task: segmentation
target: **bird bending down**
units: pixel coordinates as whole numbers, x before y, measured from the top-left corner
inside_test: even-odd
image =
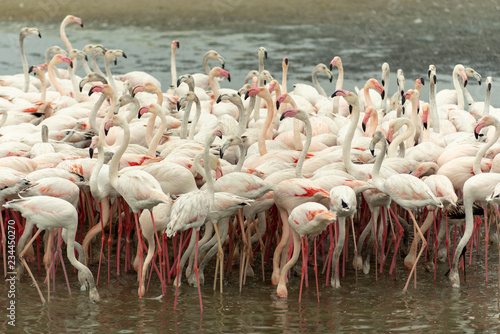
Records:
[[[78,221],[78,214],[76,208],[71,204],[65,200],[58,198],[47,196],[37,196],[33,197],[16,199],[6,203],[3,206],[20,212],[23,217],[33,226],[33,224],[37,226],[38,230],[27,244],[19,255],[21,261],[30,275],[37,289],[43,304],[45,304],[45,300],[24,258],[24,255],[31,244],[43,230],[52,230],[55,228],[63,228],[62,236],[67,245],[67,256],[72,265],[78,270],[80,275],[88,282],[90,288],[89,295],[90,300],[94,302],[98,302],[100,298],[91,271],[83,264],[76,259],[74,253],[75,245],[81,247],[75,240]],[[25,229],[25,233],[31,233],[31,229]],[[46,280],[48,285],[50,280]],[[50,300],[50,291],[49,293],[49,302]]]

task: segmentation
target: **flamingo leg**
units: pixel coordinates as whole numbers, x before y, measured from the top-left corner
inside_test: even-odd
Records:
[[[258,236],[260,247],[261,258],[262,274],[263,282],[265,282],[265,262],[264,264],[265,256],[265,246],[261,235],[259,229],[257,225],[256,232],[257,236]],[[259,224],[263,223],[259,221],[258,221]]]
[[[101,246],[99,260],[98,272],[96,280],[96,286],[98,286],[100,275],[101,266],[103,251],[104,244],[105,240],[105,236],[103,218],[103,213],[102,206],[101,202],[98,203],[100,214],[100,221],[102,237],[101,238]]]
[[[46,300],[45,300],[41,291],[29,267],[24,258],[24,255],[29,247],[34,241],[42,231],[41,229],[38,229],[34,236],[31,239],[26,245],[21,253],[20,252],[19,258],[31,277],[38,292],[41,299],[42,304],[46,304]]]
[[[164,267],[162,261],[163,257],[161,243],[160,243],[157,231],[153,214],[152,210],[150,210],[150,213],[152,221],[155,237],[156,241],[158,245],[159,266],[160,274],[160,279],[162,290],[162,292],[166,289],[165,282],[163,279],[163,273]]]
[[[318,276],[317,259],[316,250],[317,252],[316,245],[316,235],[314,238],[314,269],[316,284],[317,296],[317,300],[319,304],[319,291]]]
[[[413,221],[415,227],[422,241],[422,245],[414,264],[409,275],[407,282],[403,290],[403,294],[404,293],[406,292],[413,273],[416,269],[416,268],[418,261],[426,247],[427,243],[423,234],[420,228],[417,223],[413,214],[410,210],[407,210]],[[416,278],[415,280],[415,288],[416,286]]]
[[[107,243],[108,243],[108,284],[110,281],[110,266],[111,262],[110,257],[111,250],[112,234],[112,229],[113,209],[113,203],[111,203],[111,206],[109,210],[109,220],[109,235]],[[106,198],[105,200],[107,204],[108,209],[110,205],[110,202],[109,198]]]
[[[138,219],[138,214],[136,213],[134,213],[136,228],[138,241],[139,247],[139,252],[140,264],[139,269],[140,267],[139,277],[142,277],[143,257],[143,252],[142,239],[141,230],[139,226]],[[140,298],[142,298],[142,293],[141,289],[139,292]]]
[[[175,285],[176,285],[175,299],[174,304],[174,310],[176,310],[178,297],[178,290],[180,283],[181,270],[180,265],[181,258],[182,238],[182,234],[181,232],[180,239],[178,253],[178,257],[176,269],[177,269],[177,274],[176,279],[177,281]]]
[[[303,284],[306,268],[306,252],[305,248],[304,239],[305,238],[307,237],[301,237],[301,241],[302,257],[303,263],[301,271],[301,279],[299,295],[299,304],[301,301],[302,290]]]
[[[123,229],[122,214],[121,216],[122,211],[122,207],[121,203],[122,199],[118,197],[117,201],[118,209],[118,229],[116,259],[117,272],[117,276],[121,275],[120,274],[120,260],[121,244],[121,240]]]
[[[198,291],[199,295],[200,307],[201,313],[203,313],[203,307],[202,302],[201,289],[199,281],[199,272],[197,263],[198,255],[198,248],[199,234],[199,230],[197,230],[196,233],[196,239],[195,254],[194,267],[194,271],[196,276],[197,282]]]
[[[217,238],[218,246],[217,261],[215,270],[214,285],[214,291],[216,290],[217,276],[219,268],[220,266],[220,292],[222,295],[223,287],[223,274],[224,254],[221,241],[219,229],[219,220],[214,226],[215,231]]]

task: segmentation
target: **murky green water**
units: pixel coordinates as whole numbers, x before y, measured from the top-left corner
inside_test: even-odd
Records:
[[[345,70],[345,87],[351,90],[373,76],[379,78],[381,63],[388,61],[392,70],[390,94],[395,91],[395,69],[404,68],[408,89],[413,79],[427,74],[428,64],[433,63],[438,67],[439,89],[450,87],[452,67],[458,62],[473,67],[484,76],[498,77],[500,48],[497,38],[500,28],[497,2],[441,1],[373,1],[368,5],[356,0],[350,3],[330,2],[321,10],[303,9],[296,3],[284,13],[273,9],[237,20],[237,15],[246,4],[237,0],[224,17],[217,16],[207,19],[188,11],[171,13],[176,19],[158,18],[162,11],[145,18],[130,12],[144,10],[137,3],[127,11],[130,15],[120,23],[113,17],[94,16],[96,8],[88,7],[74,13],[84,19],[85,29],[70,25],[66,31],[74,46],[80,48],[89,43],[100,43],[109,48],[122,48],[129,58],[120,60],[112,70],[117,74],[142,69],[158,77],[165,89],[170,83],[170,42],[176,38],[182,43],[177,55],[177,74],[202,72],[201,59],[206,50],[216,49],[224,56],[233,81],[221,86],[238,88],[247,72],[257,67],[257,48],[264,45],[270,54],[265,67],[276,77],[281,78],[281,59],[286,56],[290,58],[289,89],[293,83],[309,81],[312,68],[319,62],[328,63],[336,54],[342,57]],[[162,299],[158,279],[155,274],[145,298],[138,300],[135,274],[112,275],[111,284],[101,278],[99,288],[100,304],[89,303],[87,294],[79,292],[76,274],[69,275],[74,295],[68,297],[62,273],[58,270],[56,290],[49,305],[40,305],[38,296],[27,275],[16,285],[16,330],[7,325],[7,284],[0,286],[1,332],[52,333],[135,333],[139,332],[222,333],[314,333],[337,332],[444,332],[449,333],[496,332],[500,330],[500,314],[498,282],[498,255],[492,250],[489,262],[489,283],[485,284],[483,255],[473,257],[473,264],[467,269],[467,282],[459,289],[453,289],[444,275],[448,265],[440,265],[437,280],[419,268],[417,289],[401,294],[408,272],[403,269],[402,260],[398,260],[397,276],[389,276],[386,268],[376,281],[374,270],[367,276],[359,272],[357,281],[350,265],[346,265],[346,277],[341,280],[342,288],[337,290],[324,286],[324,276],[320,276],[320,304],[317,303],[312,272],[310,278],[310,288],[304,290],[302,303],[298,304],[299,278],[294,276],[289,282],[289,299],[277,299],[275,288],[270,285],[269,267],[265,283],[260,278],[259,264],[255,267],[256,277],[250,278],[240,294],[236,272],[226,279],[223,296],[212,290],[213,267],[206,270],[206,284],[202,289],[205,312],[200,315],[197,290],[185,284],[181,287],[177,311],[173,311],[174,288],[170,285]],[[14,17],[12,22],[0,24],[0,75],[21,73],[17,41],[19,29],[37,22]],[[29,64],[42,64],[45,48],[60,43],[56,18],[39,22],[43,38],[28,37],[25,46]],[[469,89],[476,101],[483,98],[485,88],[471,82]],[[499,83],[493,84],[492,105],[500,106]],[[321,79],[328,94],[334,92],[334,84]],[[34,270],[39,283],[43,282],[43,273]],[[96,275],[97,266],[90,268]]]

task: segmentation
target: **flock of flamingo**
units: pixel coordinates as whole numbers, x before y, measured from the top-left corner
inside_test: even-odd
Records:
[[[176,74],[175,56],[180,42],[171,42],[171,85],[166,91],[155,77],[140,70],[113,76],[109,65],[125,52],[89,44],[81,50],[73,49],[64,30],[69,23],[83,26],[82,19],[68,14],[59,27],[64,47],[48,47],[44,64],[29,66],[23,50],[24,40],[30,35],[41,36],[37,28],[22,28],[19,41],[24,73],[0,76],[0,199],[3,204],[1,234],[4,276],[14,269],[6,266],[14,252],[19,259],[16,271],[19,280],[25,270],[31,275],[43,304],[45,299],[25,259],[39,263],[42,252],[48,293],[57,267],[64,267],[62,244],[67,243],[67,257],[77,271],[82,290],[88,289],[90,301],[99,302],[98,286],[102,260],[107,254],[107,278],[111,277],[111,249],[115,248],[116,275],[136,269],[139,299],[147,292],[146,278],[158,275],[163,295],[168,281],[176,286],[175,303],[183,277],[200,291],[206,265],[215,260],[214,291],[218,280],[222,293],[224,276],[239,264],[239,290],[254,271],[255,255],[259,253],[263,281],[266,263],[272,264],[271,283],[277,286],[277,296],[286,298],[290,272],[302,253],[300,296],[309,265],[313,265],[319,300],[317,256],[322,260],[327,282],[339,289],[350,247],[354,247],[353,266],[368,275],[373,259],[376,277],[385,267],[394,276],[397,262],[405,254],[404,265],[410,271],[404,292],[413,277],[416,288],[417,263],[424,257],[426,269],[436,271],[437,261],[448,262],[450,283],[455,287],[460,287],[459,267],[481,244],[479,235],[483,235],[486,260],[492,226],[500,204],[499,121],[500,110],[490,106],[491,76],[486,79],[486,101],[474,102],[466,87],[469,76],[481,82],[481,76],[471,68],[456,64],[452,74],[454,89],[437,91],[436,66],[429,65],[429,102],[419,100],[424,78],[417,78],[414,87],[405,91],[404,71],[398,69],[396,93],[388,97],[390,65],[383,63],[381,82],[371,77],[357,93],[343,90],[343,69],[340,57],[314,67],[311,85],[297,83],[289,93],[287,86],[288,57],[282,60],[283,75],[280,83],[263,66],[268,53],[262,46],[258,51],[258,69],[249,72],[240,90],[220,88],[230,73],[224,69],[225,59],[212,49],[203,56],[204,73]],[[317,75],[325,75],[332,81],[335,66],[339,74],[331,98],[320,85]],[[100,234],[99,268],[92,274],[87,265],[98,261],[90,246]],[[17,231],[15,252],[6,235],[7,224],[13,220]],[[83,79],[77,75],[78,64],[86,71]],[[99,69],[98,60],[104,57],[105,74]],[[209,60],[219,61],[220,67],[209,68]],[[54,66],[65,62],[65,69]]]

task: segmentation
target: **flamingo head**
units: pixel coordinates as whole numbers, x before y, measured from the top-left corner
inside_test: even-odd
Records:
[[[423,77],[421,77],[415,80],[415,87],[416,89],[420,89],[424,84],[425,86],[425,82]]]
[[[138,113],[138,117],[139,119],[145,114],[149,111],[150,111],[150,108],[154,105],[150,104],[152,105],[145,106],[139,109]]]
[[[225,60],[217,51],[213,50],[209,50],[205,55],[204,58],[209,59],[218,60],[221,65],[221,66],[224,70],[225,64]]]
[[[330,63],[330,71],[333,70],[333,67],[338,66],[342,65],[341,64],[341,58],[339,56],[335,56]]]
[[[479,85],[481,85],[482,81],[482,76],[472,68],[471,69],[470,67],[465,69],[465,74],[466,72],[467,77],[473,77],[477,80]]]
[[[89,147],[89,157],[92,158],[93,158],[93,154],[95,149],[98,145],[99,141],[99,137],[98,136],[94,136],[92,139],[91,143]]]
[[[391,144],[393,140],[395,129],[394,131],[394,127],[389,127],[389,128],[386,135],[386,139],[388,144]]]
[[[370,117],[374,111],[376,112],[374,107],[372,106],[368,106],[365,112],[362,122],[362,128],[365,133],[366,131],[366,127],[367,123],[370,118]]]
[[[378,91],[381,95],[382,99],[384,98],[385,94],[384,88],[383,87],[376,79],[372,78],[368,80],[365,86],[370,89],[374,89]]]
[[[141,84],[134,86],[131,91],[131,96],[134,97],[135,97],[136,94],[140,92],[144,92],[145,90],[145,85]]]
[[[215,129],[217,130],[214,130],[213,134],[215,135],[213,136],[220,137],[218,138],[222,139],[222,131],[220,129]]]
[[[248,89],[246,93],[245,94],[245,100],[249,97],[257,95],[261,92],[262,88],[262,87],[258,88],[252,88]]]
[[[268,89],[269,93],[272,93],[275,89],[276,85],[278,84],[277,80],[272,80],[269,85]]]
[[[40,39],[42,37],[38,29],[36,28],[32,28],[24,27],[26,28],[22,28],[20,32],[20,39],[24,39],[25,38],[29,35],[31,34],[39,36]]]
[[[176,40],[172,41],[171,46],[171,48],[174,52],[175,50],[180,48],[180,44],[179,40]]]
[[[258,51],[259,57],[262,56],[263,56],[264,59],[268,59],[268,54],[267,50],[263,47],[259,47]]]
[[[277,98],[276,103],[276,108],[279,109],[281,104],[286,101],[289,96],[287,93],[281,95]]]
[[[468,86],[467,85],[468,80],[466,72],[464,66],[460,64],[459,64],[455,66],[455,68],[458,72],[458,76],[459,74],[461,78],[462,78],[464,87]]]
[[[498,119],[491,115],[486,115],[488,116],[483,117],[477,124],[474,129],[474,134],[476,138],[477,139],[478,139],[480,135],[480,130],[481,132],[482,128],[497,124],[498,124]]]
[[[112,119],[107,120],[105,124],[104,125],[104,130],[106,137],[108,133],[111,128],[113,127],[114,123],[114,118],[110,118]]]
[[[402,104],[403,104],[407,101],[405,100],[417,99],[418,97],[418,91],[411,89],[410,89],[405,93],[403,94],[402,99]]]
[[[294,109],[290,109],[283,112],[283,113],[280,118],[280,121],[284,119],[284,118],[291,117],[295,117],[299,112],[299,110]]]
[[[422,106],[422,115],[423,119],[422,120],[424,128],[425,129],[427,129],[428,125],[428,116],[430,107],[428,103],[424,103]]]
[[[284,68],[288,68],[289,64],[289,61],[288,57],[284,57],[282,63],[282,67]]]
[[[90,90],[89,91],[88,95],[90,96],[94,93],[99,92],[103,92],[105,89],[107,85],[101,84],[103,85],[96,85],[92,86]]]
[[[331,95],[332,98],[336,96],[341,96],[351,105],[358,103],[358,99],[357,95],[349,91],[341,89],[337,90]]]
[[[79,25],[83,28],[84,26],[81,18],[71,15],[67,15],[64,21],[66,21],[67,24],[74,23],[78,24]]]
[[[68,57],[60,54],[56,54],[53,59],[52,62],[53,60],[56,64],[64,62],[68,64],[72,69],[73,65],[71,58]]]

